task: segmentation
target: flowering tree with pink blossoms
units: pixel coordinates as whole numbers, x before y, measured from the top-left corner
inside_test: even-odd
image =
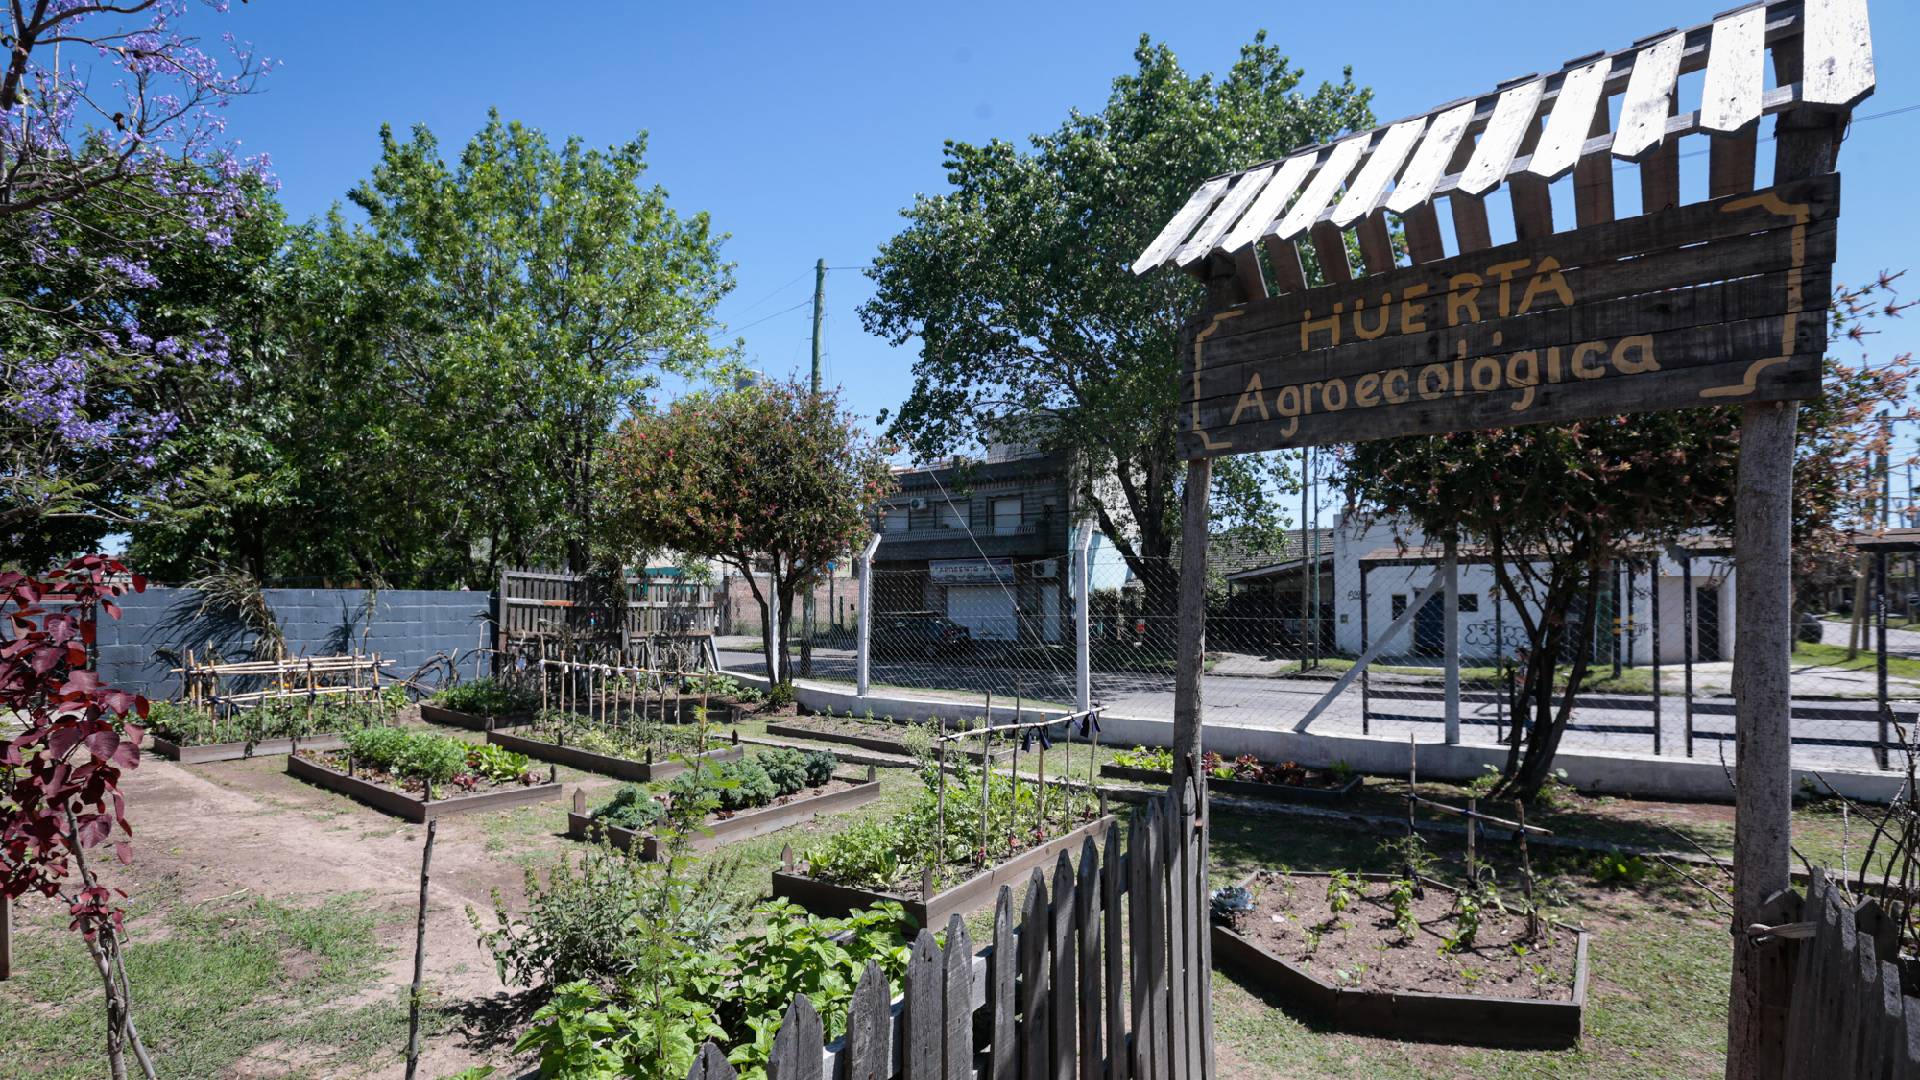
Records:
[[[183,29],[190,0],[14,0],[0,19],[6,55],[0,74],[0,456],[0,543],[16,552],[33,551],[48,532],[67,527],[71,547],[165,504],[159,459],[182,423],[182,404],[233,385],[229,329],[188,297],[194,273],[233,245],[236,225],[259,209],[272,184],[264,157],[245,157],[228,137],[222,107],[255,88],[272,63],[229,35],[213,46]],[[215,15],[226,10],[225,0],[203,0]]]

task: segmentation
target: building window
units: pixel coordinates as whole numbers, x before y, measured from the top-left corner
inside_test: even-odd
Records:
[[[907,533],[909,526],[909,510],[903,506],[893,506],[886,509],[883,520],[883,532],[890,534]]]
[[[1409,597],[1405,594],[1394,594],[1391,598],[1391,618],[1397,620],[1407,609]]]
[[[970,526],[966,505],[949,502],[942,504],[940,512],[941,527],[948,529],[965,530]]]
[[[1479,605],[1480,595],[1473,593],[1461,593],[1458,597],[1458,610],[1462,613],[1476,613],[1480,610]]]
[[[1021,523],[1022,501],[1019,496],[997,498],[992,501],[992,530],[994,535],[1013,535],[1019,532]]]

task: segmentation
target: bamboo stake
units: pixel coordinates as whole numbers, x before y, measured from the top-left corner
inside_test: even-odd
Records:
[[[423,848],[416,933],[416,952],[409,998],[409,1027],[406,1076],[407,1080],[414,1080],[417,1074],[420,1048],[419,1024],[423,977],[430,876],[430,861],[437,829],[437,819],[429,819]]]
[[[1527,932],[1530,940],[1539,936],[1539,920],[1537,906],[1534,902],[1534,879],[1527,840],[1524,804],[1515,799],[1516,817],[1521,826],[1518,832],[1523,876],[1523,890],[1528,906],[1528,917]]]
[[[1467,876],[1470,886],[1477,886],[1479,878],[1475,855],[1475,842],[1477,827],[1477,798],[1469,798],[1467,807],[1468,815],[1466,822],[1466,864]]]

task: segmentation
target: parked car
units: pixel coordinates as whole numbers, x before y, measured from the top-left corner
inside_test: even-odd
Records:
[[[876,617],[871,639],[874,652],[881,655],[916,656],[928,658],[965,652],[972,646],[971,630],[935,611],[892,612]]]

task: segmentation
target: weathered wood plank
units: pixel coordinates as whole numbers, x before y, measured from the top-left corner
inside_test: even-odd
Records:
[[[1386,209],[1404,215],[1418,206],[1427,205],[1452,160],[1475,111],[1474,102],[1467,102],[1436,115],[1426,129],[1421,142],[1386,202]]]
[[[1167,964],[1166,972],[1169,1043],[1168,1056],[1179,1077],[1198,1075],[1190,1069],[1194,1058],[1186,988],[1190,967],[1190,917],[1184,880],[1186,873],[1186,847],[1183,836],[1182,815],[1170,792],[1167,812],[1160,820],[1161,833],[1157,839],[1164,854],[1165,871],[1162,880],[1166,918]]]
[[[1456,191],[1448,195],[1448,203],[1459,255],[1488,250],[1492,245],[1489,220],[1484,202],[1480,197]]]
[[[1838,947],[1828,954],[1833,984],[1836,988],[1836,1023],[1829,1029],[1832,1037],[1828,1053],[1820,1056],[1832,1067],[1834,1076],[1854,1077],[1862,1075],[1859,1057],[1860,1029],[1862,1021],[1864,990],[1860,983],[1860,975],[1865,968],[1862,962],[1860,940],[1851,918],[1842,917]]]
[[[940,949],[930,928],[922,927],[913,942],[903,978],[901,1075],[904,1080],[941,1080],[944,1049],[944,1005],[945,969]]]
[[[1436,211],[1431,203],[1422,203],[1401,215],[1410,263],[1417,264],[1437,261],[1446,257],[1443,237],[1438,224]]]
[[[1870,27],[1866,0],[1806,0],[1804,10],[1802,99],[1809,104],[1849,108],[1871,94],[1875,87],[1875,72]]]
[[[1559,93],[1538,144],[1532,154],[1526,172],[1550,181],[1571,171],[1582,155],[1582,151],[1592,132],[1594,112],[1603,101],[1603,89],[1612,65],[1612,59],[1605,57],[1565,73]]]
[[[1207,256],[1238,221],[1242,214],[1261,192],[1277,171],[1278,165],[1272,165],[1239,174],[1230,188],[1221,198],[1188,242],[1173,256],[1172,261],[1184,268],[1191,266]]]
[[[1204,796],[1195,795],[1202,827],[1194,839],[1197,863],[1195,877],[1199,898],[1201,916],[1195,929],[1199,945],[1200,969],[1202,976],[1200,999],[1200,1024],[1204,1069],[1203,1076],[1215,1076],[1214,1029],[1211,990],[1211,974],[1214,969],[1210,908],[1210,817]]]
[[[1307,288],[1300,255],[1294,241],[1282,240],[1276,236],[1269,235],[1263,238],[1263,245],[1274,280],[1275,295],[1297,293]]]
[[[1178,250],[1197,224],[1210,209],[1229,185],[1232,176],[1224,176],[1211,179],[1202,184],[1135,261],[1132,268],[1136,275],[1144,274],[1159,266]]]
[[[1076,877],[1069,852],[1062,851],[1056,861],[1048,930],[1050,959],[1048,976],[1051,989],[1050,1010],[1052,1077],[1058,1080],[1075,1080],[1078,1043],[1078,977],[1076,964],[1077,942],[1074,917],[1078,902]]]
[[[1048,1076],[1051,1066],[1051,1018],[1048,981],[1049,930],[1048,925],[1048,892],[1044,871],[1036,867],[1028,885],[1019,934],[1020,1008],[1020,1028],[1016,1038],[1021,1048],[1022,1080],[1033,1080]]]
[[[1754,188],[1757,151],[1758,126],[1754,125],[1734,134],[1714,137],[1710,142],[1709,169],[1709,198],[1716,198],[1748,192]]]
[[[988,995],[990,1052],[988,1074],[991,1080],[1017,1080],[1019,1073],[1019,1056],[1016,1017],[1016,982],[1018,963],[1017,939],[1013,928],[1011,888],[1003,885],[997,896],[994,912]]]
[[[1674,209],[1680,205],[1680,189],[1679,148],[1677,140],[1670,139],[1642,153],[1638,169],[1641,189],[1642,215],[1650,215]],[[1677,97],[1669,96],[1669,109],[1678,111]]]
[[[1126,855],[1128,906],[1127,948],[1131,1040],[1128,1049],[1129,1070],[1137,1080],[1156,1080],[1152,1012],[1149,988],[1147,953],[1150,902],[1147,873],[1149,862],[1148,822],[1151,803],[1145,807],[1135,806],[1131,814]]]
[[[1132,853],[1141,860],[1140,892],[1136,897],[1143,911],[1142,967],[1133,974],[1144,983],[1147,1014],[1137,1025],[1136,1032],[1147,1032],[1146,1054],[1151,1057],[1152,1069],[1148,1080],[1171,1080],[1171,1059],[1167,1021],[1167,918],[1164,887],[1164,856],[1160,841],[1163,834],[1164,800],[1157,799],[1150,803],[1141,843]]]
[[[1604,153],[1589,153],[1582,156],[1572,169],[1577,227],[1584,228],[1612,221],[1615,217],[1614,170],[1613,159]],[[1594,137],[1606,134],[1609,117],[1604,98],[1595,108],[1590,125],[1590,132]]]
[[[1124,953],[1126,936],[1123,921],[1122,901],[1127,885],[1124,862],[1120,852],[1118,838],[1120,830],[1116,828],[1107,832],[1101,869],[1101,905],[1104,917],[1105,953],[1105,1025],[1107,1072],[1108,1080],[1130,1080],[1130,1068],[1126,1005],[1128,999],[1122,989],[1125,976]]]
[[[1545,85],[1545,79],[1532,78],[1502,91],[1489,121],[1459,182],[1458,189],[1468,195],[1483,196],[1506,180],[1511,164],[1532,127]]]
[[[723,1052],[713,1042],[709,1041],[702,1045],[688,1074],[688,1080],[736,1080],[737,1074]]]
[[[1755,6],[1718,17],[1713,23],[1700,118],[1703,129],[1712,132],[1734,133],[1759,120],[1764,89],[1765,31],[1765,7]]]
[[[1102,1002],[1101,981],[1104,970],[1100,950],[1102,882],[1098,847],[1091,836],[1082,845],[1075,889],[1076,967],[1078,983],[1079,1074],[1087,1080],[1100,1080],[1106,1075],[1102,1066]]]
[[[1315,223],[1341,186],[1350,176],[1369,140],[1367,135],[1348,138],[1335,144],[1324,155],[1318,170],[1308,182],[1298,198],[1273,230],[1281,239],[1293,239]]]
[[[1218,242],[1217,249],[1230,254],[1250,246],[1263,235],[1285,208],[1288,200],[1311,171],[1316,157],[1312,152],[1291,156],[1283,161],[1232,230]]]
[[[1395,269],[1396,263],[1386,219],[1386,212],[1382,210],[1366,216],[1355,229],[1367,275],[1383,274]]]
[[[1312,226],[1309,234],[1323,282],[1329,284],[1343,284],[1354,280],[1343,231],[1330,223],[1321,222]]]
[[[973,945],[964,921],[957,912],[949,917],[944,954],[944,987],[942,1028],[943,1052],[943,1077],[947,1080],[973,1080],[974,1040],[974,1010],[972,1002],[973,974]]]
[[[845,1080],[889,1080],[893,1076],[892,1061],[890,987],[887,978],[875,961],[869,960],[858,983],[849,1007],[844,1058],[847,1063]]]
[[[1611,147],[1613,156],[1638,161],[1645,152],[1663,144],[1667,120],[1672,114],[1681,53],[1685,43],[1685,33],[1675,33],[1639,50],[1622,101],[1619,123]]]
[[[790,1003],[785,1013],[768,1062],[768,1080],[824,1080],[823,1023],[807,996],[801,993]]]
[[[1381,208],[1390,184],[1425,131],[1427,120],[1423,117],[1400,122],[1387,128],[1333,210],[1331,221],[1342,228],[1371,215]]]

